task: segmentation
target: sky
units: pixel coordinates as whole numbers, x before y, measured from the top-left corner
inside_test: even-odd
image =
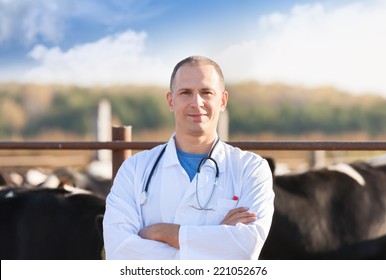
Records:
[[[373,93],[386,96],[386,4],[386,0],[271,0],[178,0],[0,0],[0,82],[23,82],[73,84],[81,86],[107,86],[119,84],[158,85],[167,86],[172,69],[177,62],[190,55],[205,55],[217,61],[223,70],[227,83],[254,81],[265,83],[280,83],[314,88],[330,86],[356,94]]]

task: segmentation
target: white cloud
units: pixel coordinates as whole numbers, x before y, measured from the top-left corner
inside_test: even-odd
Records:
[[[95,84],[104,85],[132,83],[137,84],[145,84],[150,82],[166,85],[170,70],[170,66],[166,68],[159,58],[150,56],[145,54],[145,50],[146,32],[137,33],[128,29],[128,31],[105,37],[95,42],[75,46],[67,51],[63,51],[57,47],[49,49],[41,45],[36,46],[29,54],[30,57],[36,60],[40,65],[26,72],[24,76],[24,81],[39,81],[45,83],[73,83],[86,86]]]
[[[214,46],[215,37],[213,42],[204,42],[213,46],[213,51],[204,54],[216,59],[222,67],[228,83],[243,80],[258,80],[262,82],[279,82],[303,85],[313,87],[330,85],[353,92],[364,92],[369,91],[386,95],[386,86],[384,75],[386,68],[386,1],[366,1],[330,9],[321,4],[295,6],[287,13],[273,13],[260,17],[256,27],[255,38],[229,46]],[[27,71],[22,77],[23,81],[36,81],[50,83],[74,83],[82,85],[100,84],[104,85],[130,83],[142,84],[149,83],[166,85],[173,66],[181,57],[176,55],[187,52],[190,48],[174,44],[168,41],[168,45],[173,45],[172,54],[166,54],[158,50],[157,57],[147,53],[147,33],[140,32],[128,31],[104,37],[97,41],[77,45],[65,51],[57,47],[49,48],[43,45],[36,46],[28,55],[39,65]]]
[[[371,91],[386,94],[386,86],[384,74],[386,70],[386,12],[386,7],[380,0],[378,4],[366,5],[360,3],[347,5],[333,10],[328,10],[321,4],[296,6],[287,14],[273,13],[260,18],[255,39],[228,47],[219,57],[219,61],[224,65],[224,71],[232,81],[253,79],[265,82],[280,82],[310,86],[332,85],[342,89],[357,92]]]
[[[68,39],[69,32],[73,32],[73,28],[86,28],[95,34],[104,34],[108,30],[120,30],[132,22],[141,21],[162,13],[162,9],[152,7],[148,6],[149,1],[127,0],[102,1],[98,0],[83,0],[79,1],[73,0],[0,0],[0,46],[7,43],[18,45],[30,46],[39,42],[59,44]]]
[[[0,0],[0,44],[8,41],[15,40],[27,45],[33,42],[38,38],[42,39],[49,42],[57,42],[62,39],[65,26],[64,16],[70,4],[70,1],[54,1],[36,0],[32,1],[18,0]]]

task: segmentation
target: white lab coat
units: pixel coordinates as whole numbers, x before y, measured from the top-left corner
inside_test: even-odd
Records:
[[[207,207],[215,210],[197,210],[190,206],[198,206],[196,195],[196,176],[191,183],[188,175],[179,163],[173,136],[168,143],[164,154],[159,162],[149,185],[148,198],[144,205],[140,205],[140,197],[155,161],[162,149],[163,145],[155,147],[151,150],[138,153],[126,160],[119,169],[110,192],[106,200],[106,210],[103,223],[106,259],[257,259],[270,228],[274,209],[273,203],[274,195],[272,188],[272,175],[267,161],[256,154],[238,149],[220,141],[214,148],[212,156],[218,164],[220,174],[214,196]],[[174,223],[180,225],[179,238],[180,250],[161,242],[143,239],[137,235],[142,228],[155,223]],[[205,205],[213,190],[215,175],[214,163],[207,159],[199,174],[198,189],[198,196],[201,205]],[[240,206],[244,206],[257,213],[257,221],[247,225],[240,223],[234,226],[219,225],[229,210]],[[239,198],[235,201],[234,196]]]

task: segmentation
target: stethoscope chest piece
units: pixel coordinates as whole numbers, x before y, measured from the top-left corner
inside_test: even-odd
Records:
[[[146,191],[142,191],[140,197],[140,204],[143,205],[146,203],[147,199],[147,193]]]

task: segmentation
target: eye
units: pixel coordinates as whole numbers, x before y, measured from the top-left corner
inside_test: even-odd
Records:
[[[183,95],[189,95],[192,93],[189,91],[182,91],[178,94]]]
[[[206,98],[210,98],[214,93],[211,91],[209,91],[205,90],[207,91],[203,91],[199,94],[202,96]]]

